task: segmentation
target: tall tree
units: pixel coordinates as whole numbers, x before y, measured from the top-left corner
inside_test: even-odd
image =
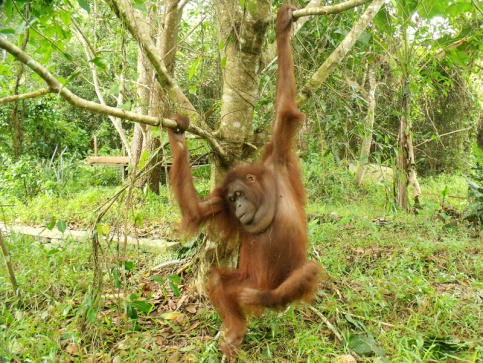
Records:
[[[137,45],[137,93],[139,100],[132,98],[121,103],[117,97],[116,107],[80,98],[69,90],[69,80],[62,82],[48,69],[48,57],[44,66],[32,57],[29,47],[24,51],[5,38],[0,36],[0,47],[25,64],[45,81],[48,89],[41,91],[56,93],[74,106],[112,117],[133,121],[141,125],[134,130],[135,149],[131,149],[133,159],[139,154],[140,145],[148,146],[152,126],[175,128],[177,124],[165,116],[174,111],[187,115],[193,121],[188,131],[205,139],[214,153],[214,164],[213,181],[219,180],[224,170],[242,158],[251,158],[256,152],[252,123],[254,106],[259,96],[259,84],[263,51],[267,30],[273,21],[271,2],[221,0],[213,3],[216,13],[220,54],[220,63],[223,75],[221,106],[214,127],[208,126],[204,117],[206,109],[197,109],[190,101],[189,93],[184,91],[181,86],[182,77],[174,71],[178,42],[178,27],[186,1],[172,0],[162,2],[132,2],[125,0],[106,0],[111,12],[115,14]],[[86,14],[98,14],[97,3],[92,7],[86,2],[79,2],[83,9],[79,10],[71,1],[60,1],[49,7],[36,6],[35,10],[42,20],[35,30],[38,34],[49,33],[53,39],[39,36],[31,47],[47,44],[56,44],[68,60],[73,58],[65,50],[65,44],[59,40],[68,33],[75,14],[79,11],[85,24],[90,24]],[[302,105],[319,89],[324,81],[346,55],[383,4],[383,0],[374,0],[337,49],[327,59],[299,93],[298,98]],[[327,15],[339,13],[366,3],[370,0],[348,0],[340,4],[302,9],[293,13],[296,18],[314,15]],[[98,55],[89,62],[108,73],[117,75],[118,93],[129,94],[125,88],[134,80],[125,78],[127,73],[109,69],[109,57],[96,51],[91,54]],[[223,264],[235,263],[237,255],[236,245],[207,249],[213,251],[201,257],[203,264],[212,263],[214,258],[221,258]],[[21,11],[20,5],[8,0],[4,3],[11,20],[16,11]],[[39,92],[31,92],[23,97],[39,97]],[[83,67],[79,65],[79,70],[73,77],[83,75]],[[13,29],[9,39],[16,40]],[[131,103],[136,105],[135,111],[131,110]]]

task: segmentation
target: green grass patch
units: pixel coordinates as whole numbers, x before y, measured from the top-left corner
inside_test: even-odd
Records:
[[[459,219],[450,216],[456,223],[449,228],[441,205],[443,197],[441,191],[448,187],[450,195],[466,195],[465,179],[443,177],[421,180],[423,190],[436,194],[422,197],[423,207],[417,215],[388,211],[385,190],[381,185],[365,185],[361,191],[352,190],[340,196],[328,186],[321,195],[311,187],[308,208],[311,258],[320,261],[330,278],[323,282],[313,310],[305,306],[293,306],[283,312],[268,311],[260,317],[250,317],[249,330],[243,342],[239,362],[335,362],[348,353],[365,362],[481,362],[483,358],[483,246],[479,232]],[[104,250],[102,264],[104,285],[99,306],[91,302],[93,282],[92,249],[90,242],[63,241],[60,245],[39,243],[20,236],[6,238],[21,293],[20,297],[13,294],[4,263],[0,265],[0,357],[4,362],[221,362],[216,336],[220,328],[221,320],[207,300],[199,296],[188,284],[189,274],[178,280],[171,277],[179,266],[165,268],[161,279],[153,279],[151,268],[164,260],[175,259],[177,255],[160,255],[144,249],[130,248],[123,254],[117,241],[100,240]],[[71,225],[88,226],[96,215],[94,211],[114,192],[114,188],[96,187],[64,197],[40,195],[26,204],[9,210],[11,220],[39,224],[50,215],[65,220]],[[129,223],[134,226],[136,218],[142,220],[139,231],[163,231],[164,235],[173,238],[179,214],[168,191],[164,189],[160,196],[136,192]],[[102,222],[113,227],[124,216],[122,200]],[[464,208],[463,200],[446,198],[445,206],[461,212]],[[324,192],[331,195],[330,202],[323,201]]]

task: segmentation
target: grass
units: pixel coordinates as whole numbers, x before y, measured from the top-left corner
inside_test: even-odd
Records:
[[[268,311],[260,317],[251,317],[247,336],[244,340],[239,360],[243,362],[337,362],[344,355],[351,354],[366,362],[483,362],[483,245],[477,231],[460,223],[454,228],[445,228],[447,222],[439,209],[442,191],[447,185],[451,195],[466,195],[464,179],[445,177],[422,180],[423,191],[437,195],[423,196],[423,208],[418,215],[388,212],[384,188],[368,184],[362,191],[350,189],[340,198],[333,192],[329,203],[323,201],[323,196],[312,197],[307,209],[310,223],[311,258],[319,260],[331,278],[321,284],[314,311],[303,305],[292,306],[285,312]],[[178,297],[166,278],[177,268],[163,269],[164,285],[153,281],[151,268],[163,259],[174,259],[174,255],[160,256],[144,250],[130,249],[122,256],[115,243],[101,242],[111,252],[105,255],[104,289],[99,307],[90,302],[93,278],[90,243],[66,240],[59,246],[35,243],[25,237],[11,236],[7,240],[21,292],[20,298],[13,294],[4,266],[0,265],[0,356],[3,362],[220,362],[216,337],[221,323],[218,315],[207,301],[190,288],[186,275],[178,286],[181,292]],[[10,222],[16,219],[24,223],[40,223],[47,214],[85,227],[93,218],[92,210],[113,191],[108,188],[97,188],[59,199],[39,197],[25,206],[9,211]],[[160,196],[137,194],[135,211],[144,222],[140,229],[153,230],[157,224],[168,225],[160,230],[171,239],[179,213],[170,203],[167,191]],[[462,200],[449,198],[444,202],[457,211],[464,210]],[[128,305],[136,307],[138,319],[130,319],[125,312]],[[107,220],[114,221],[122,214],[119,207]],[[334,326],[332,331],[318,314],[322,314]],[[144,312],[142,303],[153,307]],[[343,337],[342,343],[336,338],[335,332]],[[120,260],[133,262],[119,265]]]

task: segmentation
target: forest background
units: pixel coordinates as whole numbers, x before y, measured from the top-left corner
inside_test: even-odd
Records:
[[[1,241],[6,263],[0,270],[0,289],[5,303],[0,306],[0,356],[5,361],[219,361],[216,345],[219,318],[205,301],[201,288],[206,269],[213,263],[234,264],[237,246],[215,245],[202,236],[179,247],[179,214],[169,187],[170,152],[164,128],[175,126],[167,117],[177,112],[189,115],[192,122],[189,142],[198,190],[204,195],[236,161],[253,161],[270,135],[276,74],[273,20],[280,1],[82,0],[6,1],[0,7],[0,173]],[[481,225],[483,218],[483,135],[481,65],[483,11],[476,0],[293,1],[299,8],[292,41],[300,107],[308,115],[297,142],[307,190],[311,257],[320,261],[328,273],[314,308],[296,306],[285,314],[271,313],[253,321],[241,360],[312,361],[451,361],[477,362],[483,358],[481,303],[483,299]],[[60,241],[34,238],[14,231],[25,225],[60,231]],[[91,231],[80,241],[73,235],[76,230]],[[154,246],[142,243],[144,237],[160,242]]]

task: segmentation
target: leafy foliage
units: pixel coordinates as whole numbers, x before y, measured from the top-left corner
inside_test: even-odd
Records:
[[[467,182],[469,187],[468,198],[469,203],[467,209],[464,214],[463,218],[478,223],[483,229],[483,150],[478,148],[474,143],[473,148],[476,160],[475,164],[472,168],[472,173],[468,174]]]

